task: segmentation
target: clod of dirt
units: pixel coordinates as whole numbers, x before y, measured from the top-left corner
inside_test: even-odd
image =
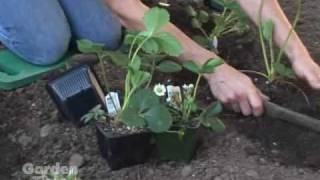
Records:
[[[81,155],[77,153],[76,153],[72,155],[69,160],[69,166],[81,167],[84,163],[84,157]]]
[[[47,124],[48,125],[44,125],[40,130],[40,137],[43,138],[48,136],[52,130],[54,128],[52,126]]]
[[[252,170],[248,170],[245,174],[249,177],[256,179],[260,179],[260,176],[259,175],[256,171]]]
[[[192,167],[189,165],[188,165],[184,167],[183,168],[181,172],[181,176],[184,177],[190,176],[192,172]]]
[[[26,147],[33,141],[32,137],[25,135],[27,134],[22,134],[20,137],[19,135],[18,142],[22,147]]]

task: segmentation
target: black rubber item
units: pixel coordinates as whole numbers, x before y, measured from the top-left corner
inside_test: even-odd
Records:
[[[97,80],[91,70],[89,66],[85,65],[80,66],[76,67],[49,81],[47,85],[47,90],[52,99],[55,103],[60,112],[66,120],[69,120],[80,126],[84,124],[81,121],[81,117],[88,113],[91,109],[100,104],[105,110],[104,99],[104,95],[102,90]]]
[[[204,0],[204,4],[212,9],[217,12],[222,13],[224,11],[224,7],[220,4],[215,1],[217,0]]]
[[[116,170],[127,167],[143,163],[147,161],[152,153],[154,149],[154,145],[152,142],[152,134],[147,132],[135,134],[119,136],[113,136],[112,133],[104,130],[104,125],[100,123],[96,123],[96,134],[100,151],[102,155],[106,160],[111,170]]]

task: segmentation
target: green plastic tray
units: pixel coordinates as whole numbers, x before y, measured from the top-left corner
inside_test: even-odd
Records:
[[[8,50],[0,50],[0,90],[10,90],[18,88],[32,83],[41,78],[41,74],[42,75],[51,71],[55,69],[60,68],[64,66],[68,59],[70,59],[71,55],[68,55],[63,58],[56,64],[48,66],[38,66],[30,64],[26,62],[21,58],[15,55],[15,54]]]

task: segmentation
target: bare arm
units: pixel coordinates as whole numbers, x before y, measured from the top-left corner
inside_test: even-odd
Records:
[[[248,77],[227,64],[223,64],[216,69],[215,73],[206,75],[206,78],[210,86],[211,91],[215,97],[226,105],[232,108],[237,112],[241,112],[245,115],[250,115],[252,114],[258,116],[263,113],[263,106],[261,93],[254,85]],[[105,0],[107,4],[114,12],[118,17],[124,26],[130,29],[140,30],[144,29],[142,18],[144,14],[149,8],[138,0]],[[186,35],[173,24],[168,24],[163,30],[170,33],[176,37],[183,47],[183,53],[180,58],[182,60],[194,60],[197,64],[202,64],[210,58],[216,57],[216,54],[201,47]]]
[[[258,23],[259,11],[260,6],[262,1],[264,1],[262,12],[262,21],[270,19],[274,22],[275,26],[274,38],[279,47],[282,47],[286,40],[289,33],[292,28],[292,26],[281,8],[277,0],[237,0],[237,1],[255,23]],[[296,32],[293,32],[286,47],[285,52],[289,58],[295,71],[298,76],[308,81],[313,88],[320,89],[320,69],[318,65],[314,62],[306,48]]]
[[[143,4],[140,0],[121,0],[120,4],[118,0],[106,0],[107,3],[119,17],[121,22],[126,28],[138,30],[143,30],[144,26],[142,20],[144,14],[149,8]],[[203,64],[207,60],[216,56],[214,53],[203,48],[196,43],[186,35],[179,29],[173,24],[169,24],[162,30],[170,33],[176,37],[183,47],[183,53],[179,59],[186,60],[196,60],[199,64]],[[124,11],[121,10],[124,9]]]

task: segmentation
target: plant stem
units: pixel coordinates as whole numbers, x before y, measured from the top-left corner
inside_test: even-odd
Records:
[[[113,98],[110,93],[111,92],[110,88],[108,84],[108,81],[106,77],[106,72],[103,64],[103,60],[104,56],[100,54],[97,54],[99,62],[100,67],[103,74],[102,73],[102,78],[104,82],[104,85],[108,94],[109,94],[113,105],[117,113],[119,113],[117,108],[115,104],[115,102]]]
[[[198,74],[198,75],[195,87],[194,86],[194,91],[192,96],[192,100],[195,101],[197,94],[198,89],[199,87],[200,81],[203,75],[202,74]],[[187,114],[185,120],[189,120],[190,115],[191,111],[192,106],[191,108],[190,105],[187,110]]]
[[[270,55],[271,60],[270,69],[271,67],[270,71],[270,75],[271,81],[273,81],[275,76],[275,68],[274,70],[275,64],[275,59],[273,45],[273,40],[272,37],[269,41]]]
[[[138,35],[136,35],[130,47],[129,54],[128,53],[129,60],[131,58],[132,52],[135,44],[138,38]]]
[[[247,73],[255,74],[265,78],[269,80],[269,77],[265,74],[261,72],[249,70],[240,70],[240,72]]]
[[[278,63],[280,62],[284,52],[289,42],[290,38],[296,27],[301,17],[302,5],[302,0],[297,0],[298,2],[298,7],[296,16],[291,29],[284,43],[280,49],[280,51],[277,57],[276,62]]]
[[[132,92],[130,91],[132,91],[130,85],[131,73],[129,68],[127,75],[126,74],[125,87],[125,91],[124,104],[122,108],[122,110],[124,110],[128,104],[130,96],[132,95],[128,94]],[[153,35],[150,35],[148,36],[141,42],[135,51],[133,55],[130,59],[129,67],[131,65],[137,56],[139,52],[147,40],[149,40],[149,38]],[[134,88],[135,89],[138,87]]]
[[[261,0],[261,4],[259,10],[259,16],[258,20],[259,26],[259,34],[261,46],[263,54],[264,61],[268,77],[269,80],[271,80],[270,74],[271,74],[270,66],[269,65],[269,61],[266,50],[266,46],[264,41],[262,27],[262,11],[264,3],[264,0]]]
[[[155,60],[152,60],[151,73],[151,77],[146,86],[146,88],[149,88],[153,79],[153,76],[155,72],[156,66],[155,64]]]
[[[208,34],[206,32],[201,26],[199,29],[204,36],[209,40],[210,40],[210,38]]]

